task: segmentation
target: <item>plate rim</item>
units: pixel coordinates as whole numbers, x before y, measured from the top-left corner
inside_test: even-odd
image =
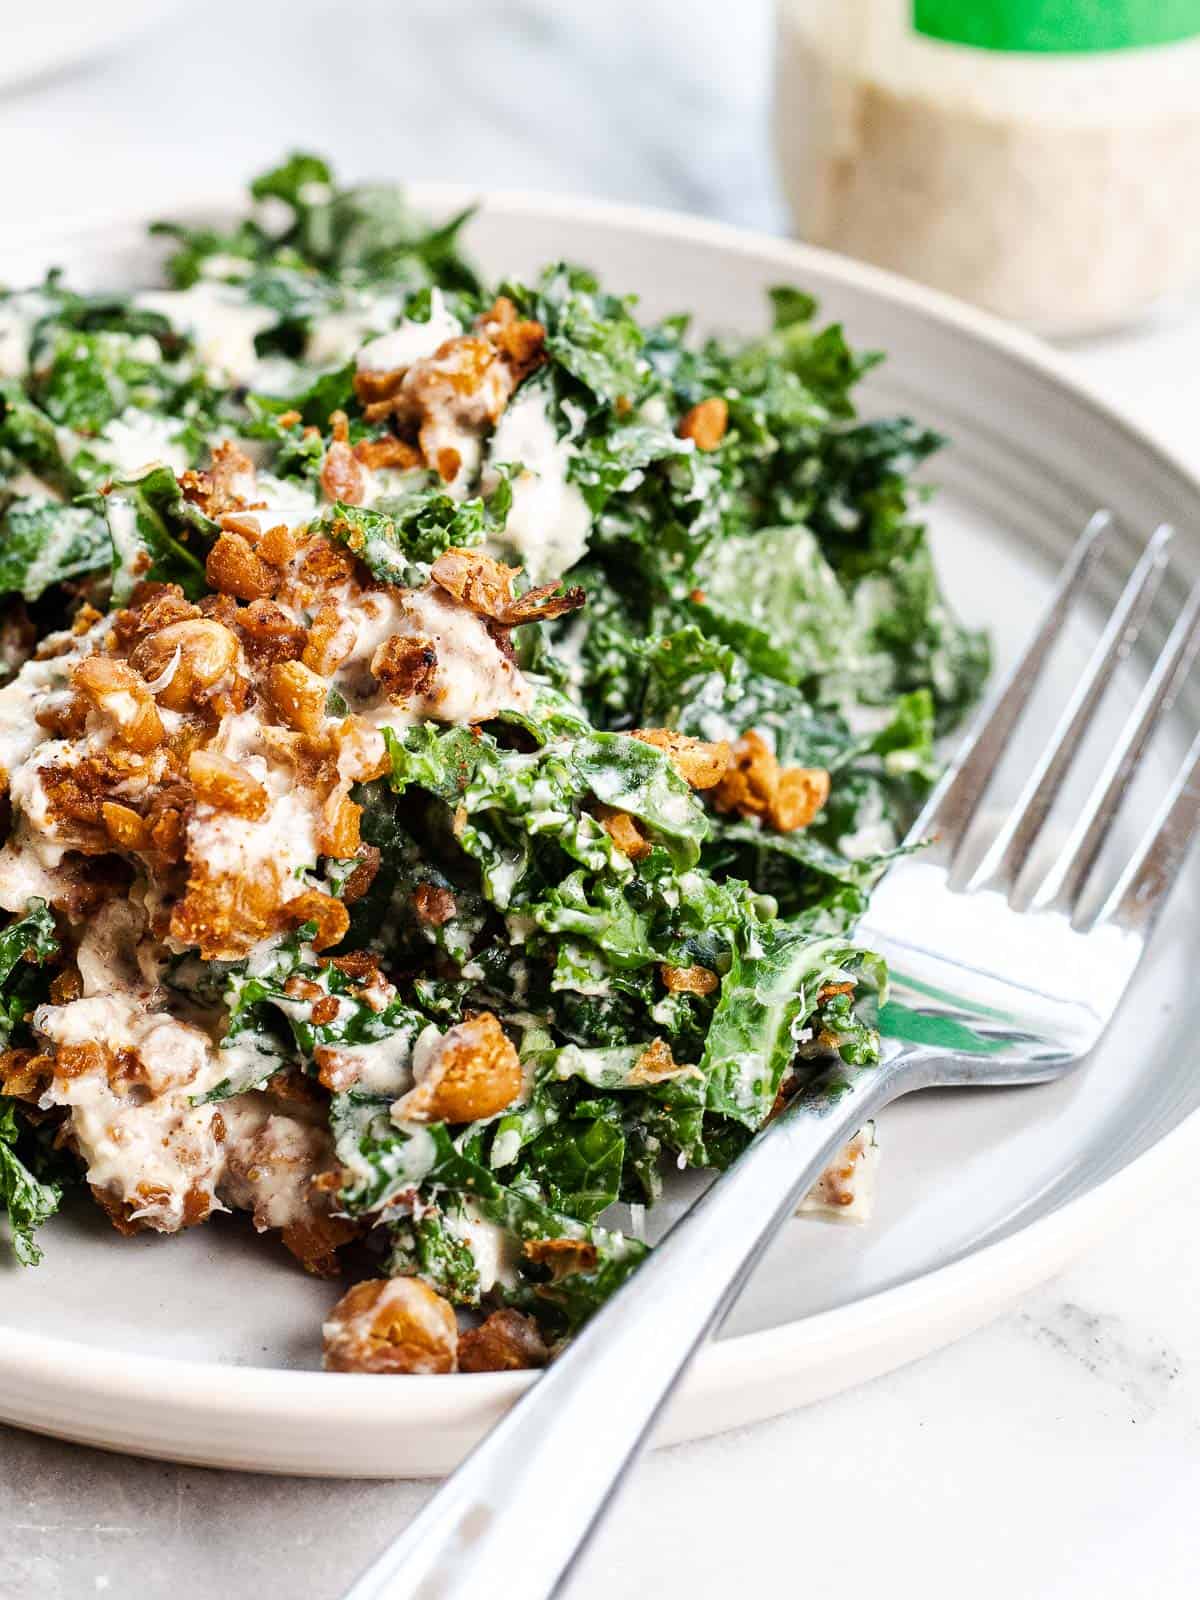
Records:
[[[1200,1150],[1199,1107],[1105,1179],[1013,1231],[919,1275],[835,1307],[755,1331],[709,1341],[697,1354],[668,1418],[664,1440],[694,1437],[706,1429],[680,1421],[687,1401],[710,1400],[744,1382],[750,1372],[775,1382],[818,1367],[823,1356],[860,1357],[921,1333],[922,1346],[867,1370],[868,1376],[929,1352],[992,1317],[1016,1296],[1043,1281],[1098,1238],[1112,1220],[1132,1215]],[[0,1417],[19,1426],[101,1442],[101,1430],[39,1422],[15,1400],[21,1388],[53,1388],[60,1396],[125,1407],[167,1400],[176,1415],[234,1408],[243,1422],[287,1422],[304,1427],[337,1420],[364,1429],[364,1440],[381,1425],[465,1427],[510,1405],[534,1378],[528,1373],[485,1374],[414,1377],[395,1387],[366,1375],[146,1355],[8,1328],[0,1321]],[[436,211],[476,203],[487,212],[599,224],[620,232],[671,238],[776,263],[788,274],[813,272],[891,303],[901,315],[919,314],[1021,364],[1114,427],[1200,499],[1200,474],[1105,395],[1040,338],[954,298],[879,268],[791,239],[672,210],[523,189],[485,189],[461,183],[417,182],[404,185],[417,207]],[[5,251],[47,250],[83,234],[143,230],[153,214],[138,206],[48,218],[10,231]],[[184,221],[237,210],[236,194],[225,187],[172,211]],[[854,1371],[820,1390],[826,1394],[862,1380]],[[147,1445],[145,1453],[169,1457],[169,1448]],[[245,1462],[272,1471],[268,1462]]]

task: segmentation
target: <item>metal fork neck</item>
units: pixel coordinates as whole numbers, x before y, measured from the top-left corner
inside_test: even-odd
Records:
[[[772,1235],[812,1185],[837,1149],[881,1106],[909,1089],[940,1081],[934,1053],[906,1044],[873,1068],[841,1066],[824,1075],[795,1099],[698,1201],[508,1416],[501,1422],[397,1542],[350,1590],[345,1600],[474,1600],[501,1575],[520,1600],[540,1600],[554,1593],[601,1514],[625,1463],[645,1438],[696,1346],[723,1318]]]

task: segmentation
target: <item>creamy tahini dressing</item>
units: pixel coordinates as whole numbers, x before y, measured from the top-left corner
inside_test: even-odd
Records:
[[[212,1105],[192,1105],[192,1098],[211,1086],[216,1055],[206,1034],[161,1012],[148,1012],[139,997],[119,992],[37,1009],[34,1026],[56,1045],[82,1045],[101,1040],[110,1050],[135,1052],[149,1083],[114,1087],[102,1065],[75,1076],[57,1076],[40,1103],[43,1108],[68,1107],[72,1137],[87,1170],[87,1182],[125,1205],[131,1218],[168,1232],[183,1226],[189,1193],[202,1195],[210,1206],[216,1206],[215,1189],[224,1157]]]
[[[60,1047],[102,1040],[112,1051],[133,1052],[141,1066],[139,1083],[114,1085],[101,1067],[71,1077],[57,1076],[41,1105],[70,1108],[72,1137],[86,1166],[88,1182],[127,1207],[129,1217],[166,1232],[181,1227],[200,1196],[208,1210],[235,1207],[251,1211],[258,1229],[286,1227],[314,1213],[310,1177],[332,1161],[329,1133],[315,1123],[281,1113],[266,1094],[250,1093],[215,1103],[193,1103],[219,1082],[227,1064],[204,1031],[147,1006],[145,996],[117,992],[39,1009],[35,1026]]]
[[[797,1215],[814,1215],[823,1218],[860,1223],[868,1221],[873,1214],[878,1180],[879,1150],[873,1123],[868,1123],[841,1149],[797,1208]]]
[[[347,300],[343,309],[331,312],[318,319],[308,335],[304,355],[305,363],[319,365],[342,364],[355,354],[366,341],[394,326],[400,317],[405,298],[402,294],[347,291]]]
[[[424,719],[457,724],[479,723],[495,716],[503,709],[525,709],[532,705],[534,689],[491,637],[485,621],[453,600],[435,585],[421,590],[396,590],[365,595],[350,613],[356,630],[354,646],[336,673],[333,684],[369,726],[402,728]],[[427,639],[437,655],[429,688],[399,704],[388,699],[369,670],[377,648],[392,636]]]
[[[174,439],[179,429],[179,420],[153,414],[130,406],[106,425],[99,437],[87,441],[88,451],[111,465],[115,475],[128,476],[153,463],[166,463],[177,475],[185,471],[189,464],[188,451]]]
[[[87,924],[76,952],[76,962],[85,998],[108,995],[116,991],[149,991],[157,981],[157,962],[145,937],[148,922],[144,912],[130,901],[114,899],[106,903]]]
[[[471,1248],[479,1278],[480,1293],[487,1293],[499,1282],[508,1287],[516,1286],[520,1247],[519,1242],[504,1230],[482,1217],[474,1203],[465,1200],[459,1211],[444,1213],[446,1230]]]
[[[462,323],[447,310],[440,290],[433,289],[430,296],[431,312],[428,321],[403,320],[399,326],[361,346],[357,351],[356,365],[359,372],[386,372],[406,368],[431,355],[447,340],[462,335]]]
[[[63,690],[68,686],[70,665],[88,650],[83,641],[84,648],[68,656],[26,661],[14,679],[0,690],[0,769],[10,777],[49,736],[35,721],[36,714],[51,694]]]
[[[134,571],[142,549],[138,531],[136,506],[129,496],[117,490],[107,495],[105,512],[117,566],[127,572]]]
[[[285,525],[294,532],[306,528],[317,514],[320,508],[316,495],[307,484],[293,479],[278,479],[267,473],[257,473],[241,491],[244,499],[254,501],[261,500],[266,502],[266,506],[238,512],[238,517],[253,521],[261,533],[280,525]]]
[[[201,363],[233,384],[251,382],[260,363],[255,344],[256,337],[279,322],[278,313],[250,302],[240,287],[205,278],[185,290],[146,290],[133,297],[137,307],[163,314],[176,330],[191,336]]]
[[[593,517],[581,492],[567,475],[574,448],[568,438],[560,438],[547,409],[547,393],[542,385],[531,385],[522,389],[500,417],[490,443],[484,481],[486,493],[495,487],[500,465],[521,463],[522,469],[512,481],[512,503],[505,524],[503,544],[518,557],[532,583],[539,584],[559,577],[584,556]]]
[[[295,898],[307,887],[302,874],[317,865],[316,824],[311,804],[293,792],[273,796],[263,817],[254,820],[199,803],[188,829],[188,855],[202,863],[210,876],[255,879],[269,873],[279,877],[279,900],[284,903]]]
[[[24,377],[29,365],[32,338],[37,321],[51,310],[51,303],[40,291],[30,290],[12,294],[0,300],[0,377]]]
[[[433,688],[413,703],[416,712],[444,723],[471,724],[487,721],[505,709],[528,709],[532,704],[534,691],[514,664],[506,658],[490,634],[485,621],[433,587],[405,594],[400,631],[430,637],[439,657]]]
[[[251,1093],[223,1102],[220,1108],[225,1131],[225,1163],[219,1184],[221,1198],[233,1207],[251,1212],[257,1230],[287,1227],[312,1215],[311,1179],[314,1173],[328,1167],[332,1159],[332,1144],[327,1131],[315,1123],[278,1112],[267,1095]]]
[[[296,783],[293,768],[262,753],[261,723],[249,712],[228,719],[222,729],[219,750],[268,791],[268,803],[262,817],[245,817],[198,802],[188,829],[188,854],[209,876],[255,880],[269,874],[279,879],[279,900],[285,904],[305,890],[304,871],[315,868],[318,858],[316,800],[306,788]]]
[[[413,1085],[411,1033],[399,1028],[382,1039],[371,1043],[336,1046],[338,1056],[352,1063],[356,1074],[354,1087],[373,1094],[400,1096]]]

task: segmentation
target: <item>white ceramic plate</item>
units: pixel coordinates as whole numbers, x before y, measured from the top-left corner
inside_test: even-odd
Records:
[[[777,1239],[720,1339],[701,1354],[664,1420],[660,1440],[681,1440],[766,1416],[854,1384],[926,1352],[982,1323],[1136,1205],[1169,1192],[1166,1181],[1200,1156],[1200,1082],[1191,1069],[1200,1002],[1192,974],[1200,901],[1195,868],[1162,927],[1153,958],[1104,1050],[1072,1081],[1037,1089],[920,1096],[883,1114],[883,1165],[877,1219],[864,1229],[794,1220]],[[1177,565],[1159,601],[1150,647],[1200,565],[1200,483],[1071,380],[1042,346],[932,293],[823,253],[690,219],[508,194],[492,198],[472,226],[470,243],[488,270],[522,275],[561,255],[593,265],[610,285],[640,291],[649,314],[692,308],[701,327],[751,331],[761,326],[766,286],[790,280],[820,294],[826,314],[845,321],[855,343],[891,352],[865,391],[869,410],[903,408],[953,437],[931,474],[942,487],[930,511],[943,573],[962,612],[991,627],[1002,664],[1019,647],[1068,543],[1096,504],[1112,507],[1122,528],[1108,586],[1153,524],[1166,517],[1179,527]],[[231,1467],[345,1476],[422,1475],[446,1471],[526,1385],[524,1374],[390,1379],[318,1372],[319,1323],[337,1288],[307,1279],[240,1221],[223,1219],[178,1238],[119,1238],[86,1202],[45,1230],[46,1264],[32,1272],[0,1266],[0,1419],[126,1451]],[[153,265],[137,224],[98,224],[6,247],[0,275],[14,283],[61,263],[76,280],[111,285],[145,280]],[[1197,704],[1183,696],[1139,799],[1144,815],[1188,740]],[[1041,714],[1049,718],[1071,684],[1096,633],[1098,611],[1073,627]],[[1097,728],[1097,749],[1111,739],[1145,664],[1134,660]],[[436,187],[414,195],[435,214],[456,209],[464,194]]]

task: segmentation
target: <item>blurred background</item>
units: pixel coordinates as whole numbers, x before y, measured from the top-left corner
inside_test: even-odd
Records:
[[[1200,228],[1194,225],[1200,169],[1200,0],[609,0],[602,6],[558,0],[360,0],[345,8],[306,0],[64,0],[18,11],[12,2],[0,15],[0,112],[6,228],[27,228],[94,213],[169,211],[238,191],[245,179],[297,145],[324,153],[343,177],[457,180],[479,188],[530,188],[665,207],[802,237],[923,281],[1056,338],[1118,331],[1193,303],[1200,282]]]
[[[558,0],[358,0],[346,7],[314,0],[211,0],[202,5],[165,0],[55,0],[42,24],[0,7],[0,144],[8,155],[1,180],[7,217],[19,223],[95,211],[156,209],[230,191],[296,143],[326,153],[347,177],[411,177],[595,195],[703,213],[752,226],[779,228],[784,216],[772,183],[768,141],[770,0],[607,0],[602,6]]]

